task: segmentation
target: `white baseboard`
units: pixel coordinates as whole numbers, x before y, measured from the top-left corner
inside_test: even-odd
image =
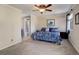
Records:
[[[12,43],[14,44],[9,44],[1,48],[0,49],[1,50],[5,49],[6,48],[10,47],[17,44],[21,42],[20,40],[17,42]]]
[[[70,42],[78,53],[79,53],[79,49],[75,43],[70,39],[69,42],[70,40]]]

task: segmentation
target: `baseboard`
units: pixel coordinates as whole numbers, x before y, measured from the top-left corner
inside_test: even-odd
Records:
[[[77,52],[79,53],[79,50],[77,46],[72,40],[68,40]]]
[[[12,44],[10,44],[0,49],[1,50],[5,49],[12,46],[17,44],[21,42],[22,41],[17,41],[19,42],[16,42]]]

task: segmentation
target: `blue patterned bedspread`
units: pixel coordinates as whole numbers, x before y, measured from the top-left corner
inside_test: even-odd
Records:
[[[32,38],[35,40],[42,40],[54,42],[60,42],[61,40],[60,36],[60,32],[58,31],[47,32],[45,31],[46,32],[40,31],[38,32],[36,32],[32,34]]]

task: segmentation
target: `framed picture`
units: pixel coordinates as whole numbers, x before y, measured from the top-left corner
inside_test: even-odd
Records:
[[[79,14],[78,12],[75,16],[75,23],[76,25],[79,24]]]
[[[47,26],[51,27],[54,26],[55,26],[55,19],[48,19],[47,22]]]

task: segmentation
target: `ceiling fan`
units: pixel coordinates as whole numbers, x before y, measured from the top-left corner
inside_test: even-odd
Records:
[[[40,12],[42,15],[44,11],[48,11],[51,12],[53,10],[47,8],[53,5],[51,4],[37,4],[33,6],[37,7],[35,8],[37,9],[32,11],[40,11]]]

